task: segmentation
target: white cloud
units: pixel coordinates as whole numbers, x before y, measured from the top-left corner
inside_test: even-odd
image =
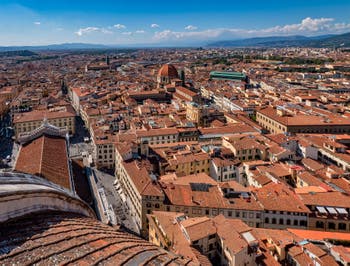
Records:
[[[142,34],[146,32],[143,30],[136,30],[135,33],[140,34]]]
[[[194,30],[198,29],[198,27],[193,25],[189,25],[184,28],[187,30]]]
[[[99,30],[99,28],[95,27],[88,27],[84,28],[81,28],[75,33],[79,36],[81,36],[85,34],[92,33],[90,32],[95,32]]]
[[[151,24],[150,27],[153,28],[159,28],[160,26],[159,25],[154,23],[155,24]]]
[[[127,27],[125,25],[121,24],[115,24],[114,27],[118,29],[124,29]]]
[[[36,21],[35,23],[34,21],[34,25],[41,25],[41,22],[40,21]]]
[[[132,32],[122,32],[123,35],[130,35],[128,36],[132,35]]]
[[[281,26],[276,26],[274,27],[261,30],[262,32],[281,33],[297,33],[299,32],[304,33],[313,32],[317,32],[325,30],[330,30],[333,26],[334,24],[330,23],[334,21],[334,19],[332,18],[319,18],[313,19],[309,17],[307,17],[301,21],[301,23],[296,24],[292,24]]]
[[[103,28],[101,28],[100,31],[105,34],[113,34],[113,32],[107,29]]]
[[[268,28],[260,29],[218,28],[199,31],[173,31],[168,29],[160,32],[155,32],[153,39],[156,41],[187,40],[192,41],[197,40],[220,39],[254,37],[301,34],[310,36],[311,35],[334,33],[341,33],[350,30],[350,23],[334,23],[334,18],[313,18],[307,17],[299,23],[280,26],[276,26]],[[190,25],[184,29],[190,30]]]
[[[112,31],[108,30],[104,28],[94,27],[88,27],[84,28],[80,28],[77,32],[75,32],[78,36],[82,36],[90,33],[98,32],[106,34],[112,34]]]

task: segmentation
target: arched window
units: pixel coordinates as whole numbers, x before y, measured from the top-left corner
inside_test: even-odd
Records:
[[[272,218],[272,224],[276,224],[276,218]]]
[[[267,223],[269,223],[269,218],[267,216],[265,219],[265,223],[269,224]]]
[[[290,225],[291,224],[291,220],[289,219],[287,219],[286,222],[287,225]]]
[[[281,217],[279,220],[279,224],[282,225],[284,224],[284,221]]]

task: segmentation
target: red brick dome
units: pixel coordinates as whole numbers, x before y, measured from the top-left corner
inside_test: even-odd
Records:
[[[160,69],[158,73],[158,76],[164,77],[175,78],[179,78],[178,73],[175,67],[171,64],[164,64]]]

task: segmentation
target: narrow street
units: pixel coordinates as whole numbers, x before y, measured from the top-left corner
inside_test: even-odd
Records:
[[[115,180],[114,176],[98,170],[96,169],[92,169],[95,173],[97,180],[97,186],[103,189],[107,199],[108,204],[111,205],[117,220],[117,223],[122,224],[129,229],[137,233],[137,227],[133,219],[133,217],[128,208],[126,203],[122,199],[120,195],[116,189],[114,184]]]

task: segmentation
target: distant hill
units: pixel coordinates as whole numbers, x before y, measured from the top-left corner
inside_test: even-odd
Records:
[[[350,47],[350,32],[344,34],[332,36],[324,39],[318,40],[310,40],[305,44],[306,46],[315,47]]]
[[[4,57],[21,56],[26,57],[38,55],[37,53],[27,50],[20,50],[16,51],[10,51],[0,52],[0,57]]]
[[[104,45],[99,44],[95,44],[77,43],[64,43],[62,44],[56,44],[40,46],[0,46],[0,52],[3,51],[15,51],[26,50],[37,51],[58,50],[70,50],[99,49],[107,49],[112,47]]]
[[[350,32],[345,34],[337,35],[326,35],[310,37],[302,36],[284,36],[262,37],[252,38],[237,40],[232,40],[212,42],[207,45],[209,47],[321,47],[350,47]]]
[[[291,36],[281,36],[261,37],[233,40],[215,41],[205,44],[206,47],[258,47],[262,48],[267,47],[339,47],[350,47],[350,33],[344,33],[346,34],[334,35],[325,35],[310,37],[297,35]],[[44,51],[88,51],[96,52],[96,50],[101,50],[130,49],[150,47],[203,47],[202,41],[190,44],[184,45],[183,43],[173,44],[143,44],[121,45],[107,45],[83,43],[69,43],[35,46],[0,46],[0,52],[19,51],[31,51],[35,52]]]

